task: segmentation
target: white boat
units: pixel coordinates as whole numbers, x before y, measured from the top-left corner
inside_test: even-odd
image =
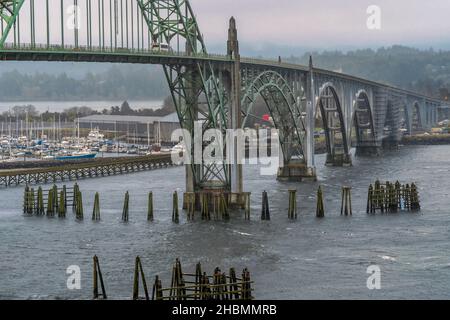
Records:
[[[93,130],[91,130],[88,135],[88,140],[93,141],[103,141],[104,139],[104,134],[101,134],[99,130],[97,129]]]

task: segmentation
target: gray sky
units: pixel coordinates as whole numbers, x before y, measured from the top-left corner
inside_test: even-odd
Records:
[[[424,47],[430,46],[450,48],[450,0],[287,0],[190,0],[208,43],[214,44],[220,41],[224,41],[226,36],[227,18],[233,15],[237,18],[240,41],[248,45],[257,46],[266,43],[277,44],[283,46],[297,46],[323,48],[344,47],[375,47],[396,44],[414,45]],[[378,5],[381,9],[381,30],[368,30],[366,23],[368,16],[366,10],[371,5]]]
[[[348,49],[386,46],[399,44],[425,48],[429,47],[450,49],[450,20],[448,16],[450,12],[450,0],[297,0],[190,0],[210,52],[221,52],[225,51],[228,23],[228,19],[233,15],[237,20],[241,46],[247,54],[270,54],[274,53],[283,55],[298,54],[300,50],[323,49]],[[51,27],[50,37],[52,44],[60,43],[61,34],[59,25],[60,17],[60,0],[51,0]],[[36,33],[37,43],[46,43],[45,21],[46,17],[44,1],[40,0],[36,2],[36,22],[39,28]],[[367,8],[371,5],[378,5],[381,10],[381,30],[371,30],[367,29]],[[21,43],[30,43],[29,5],[27,0],[21,14]],[[86,43],[86,34],[85,1],[78,1],[81,10],[80,43]],[[95,18],[93,29],[93,45],[99,45],[98,34],[98,19]],[[74,44],[74,33],[66,28],[65,33],[65,44]],[[64,19],[67,26],[69,13],[66,12],[74,0],[64,0]],[[98,1],[93,1],[93,17],[98,17]],[[108,32],[109,18],[105,17],[107,46],[110,46]],[[108,13],[109,1],[105,0],[105,5]],[[133,0],[128,1],[136,7],[137,2]],[[12,33],[7,41],[12,42]],[[138,9],[134,9],[134,15]],[[120,34],[116,37],[121,38]]]

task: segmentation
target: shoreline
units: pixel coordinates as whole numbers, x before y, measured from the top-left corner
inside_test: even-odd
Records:
[[[400,144],[405,145],[450,145],[450,134],[422,135],[419,135],[405,136],[401,139]]]

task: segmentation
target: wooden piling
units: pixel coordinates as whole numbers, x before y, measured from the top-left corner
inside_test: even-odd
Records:
[[[270,220],[270,213],[269,204],[268,195],[266,191],[263,191],[262,196],[262,207],[261,220],[267,221]]]
[[[290,220],[294,220],[297,219],[297,200],[296,196],[297,190],[289,190],[289,202],[288,217]]]
[[[161,281],[157,275],[155,278],[155,280],[152,293],[152,300],[162,300],[163,298],[162,284]]]
[[[47,204],[47,216],[50,217],[54,216],[54,208],[55,210],[54,201],[55,201],[54,196],[54,191],[55,190],[51,189],[48,191]]]
[[[202,193],[200,194],[201,200],[201,210],[202,220],[209,220],[211,219],[209,207],[209,195],[206,193]]]
[[[190,220],[194,220],[195,214],[195,204],[196,206],[195,200],[196,196],[194,192],[186,192],[184,195],[184,202],[186,205],[187,215],[187,219]]]
[[[411,211],[416,211],[420,210],[420,204],[418,191],[416,186],[415,183],[412,183],[411,185],[410,198],[411,196],[410,207]]]
[[[23,214],[27,214],[29,205],[28,200],[29,202],[29,193],[30,189],[28,185],[26,185],[24,190],[24,194],[23,199],[24,199],[23,204]]]
[[[102,292],[101,295],[102,299],[107,299],[106,291],[105,288],[101,271],[99,261],[97,256],[95,255],[93,258],[93,299],[99,299],[100,295],[99,292],[98,283],[100,279],[100,284]]]
[[[66,202],[65,193],[63,189],[60,193],[60,197],[59,201],[60,201],[58,213],[58,217],[61,218],[65,218],[66,216]]]
[[[63,187],[62,193],[63,191],[64,199],[64,208],[65,210],[63,211],[67,212],[68,201],[67,196],[67,189],[65,184]]]
[[[374,190],[372,184],[371,183],[368,190],[367,207],[366,214],[372,213],[374,212],[373,209],[373,202]]]
[[[43,196],[43,192],[42,187],[40,187],[38,188],[37,199],[36,214],[39,215],[43,215],[45,212],[44,201]]]
[[[53,192],[53,207],[54,205],[53,211],[55,215],[58,211],[59,212],[59,199],[58,187],[55,185],[54,184],[52,188]]]
[[[352,211],[351,194],[351,187],[345,186],[342,189],[342,194],[341,211],[341,215],[346,215],[344,216],[352,215]]]
[[[78,201],[78,196],[80,192],[80,191],[79,187],[77,183],[75,183],[73,189],[73,197],[72,208],[73,212],[76,212],[76,209]]]
[[[94,205],[92,217],[92,220],[95,221],[99,221],[100,219],[100,205],[99,194],[98,192],[95,194]]]
[[[244,199],[245,207],[245,218],[246,220],[250,220],[251,216],[251,193],[244,193],[245,201]]]
[[[250,273],[247,268],[245,268],[242,273],[242,288],[241,299],[244,300],[251,300],[252,298],[252,291],[251,284]]]
[[[152,221],[154,220],[153,205],[153,192],[149,192],[148,197],[148,208],[147,219],[148,221]]]
[[[124,222],[128,222],[129,220],[129,192],[127,191],[125,195],[123,210],[122,215],[122,221]]]
[[[173,204],[172,221],[175,223],[179,223],[179,209],[178,198],[178,194],[176,190],[173,194]]]
[[[219,209],[221,213],[222,218],[223,220],[227,220],[230,218],[228,208],[228,203],[226,198],[224,194],[222,192],[220,195],[220,204]]]
[[[323,194],[321,186],[319,186],[317,193],[317,204],[316,213],[316,217],[321,218],[322,218],[325,216],[323,198]]]
[[[139,256],[137,256],[135,262],[134,278],[133,285],[133,300],[142,300],[139,296],[139,283],[140,283],[139,279],[141,278],[145,295],[145,300],[150,300],[149,294],[145,277],[141,261]]]
[[[84,218],[84,212],[83,205],[82,192],[78,190],[76,198],[76,219],[79,220],[83,220]]]

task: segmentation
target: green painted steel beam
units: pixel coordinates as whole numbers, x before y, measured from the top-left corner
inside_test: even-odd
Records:
[[[0,0],[0,18],[7,24],[1,35],[0,42],[0,48],[3,48],[5,42],[12,27],[16,21],[18,15],[25,1],[26,0]]]

